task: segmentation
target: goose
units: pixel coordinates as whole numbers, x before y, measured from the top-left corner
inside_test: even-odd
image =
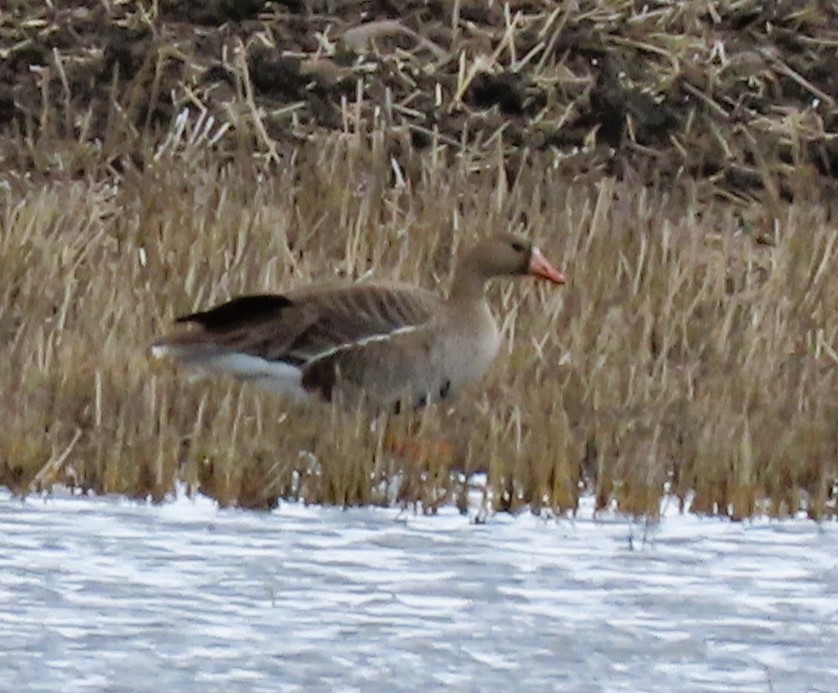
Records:
[[[152,353],[158,357],[169,357],[205,374],[228,374],[240,380],[251,382],[293,400],[360,402],[376,410],[397,413],[451,397],[486,374],[500,347],[500,332],[485,297],[485,286],[490,279],[530,275],[559,285],[565,282],[564,274],[551,265],[536,245],[516,235],[503,234],[482,239],[459,258],[447,299],[425,289],[403,283],[371,281],[345,285],[311,285],[278,294],[245,295],[205,310],[176,318],[177,329],[152,343]]]

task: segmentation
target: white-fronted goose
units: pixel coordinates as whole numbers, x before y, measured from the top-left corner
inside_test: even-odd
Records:
[[[225,373],[298,399],[308,398],[360,400],[375,408],[394,411],[446,398],[485,373],[498,351],[500,335],[485,298],[485,282],[494,277],[532,275],[560,284],[566,280],[531,243],[516,236],[504,235],[483,240],[460,258],[447,300],[421,288],[395,283],[369,282],[337,287],[309,286],[277,295],[255,295],[240,297],[211,309],[177,318],[184,328],[157,341],[151,349],[156,356],[170,356],[208,373]]]

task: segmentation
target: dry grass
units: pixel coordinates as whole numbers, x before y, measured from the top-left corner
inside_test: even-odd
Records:
[[[179,478],[227,506],[270,507],[283,497],[340,505],[420,502],[425,509],[459,501],[464,490],[450,470],[487,471],[494,507],[574,510],[580,491],[590,487],[602,508],[614,503],[628,513],[655,515],[666,488],[699,511],[743,518],[760,511],[779,516],[804,508],[816,519],[835,514],[834,488],[838,474],[838,248],[833,207],[808,204],[801,193],[794,204],[699,205],[688,186],[666,194],[633,182],[579,182],[537,155],[527,152],[512,183],[501,157],[494,166],[462,149],[456,157],[404,148],[398,176],[381,135],[368,140],[346,135],[277,151],[281,165],[270,171],[243,155],[221,167],[208,147],[169,143],[140,170],[129,165],[107,176],[7,177],[0,192],[0,395],[5,427],[0,437],[0,482],[23,494],[64,482],[88,491],[163,499]],[[498,286],[491,291],[507,340],[493,374],[449,410],[430,409],[420,420],[422,435],[448,437],[455,445],[455,456],[412,467],[389,456],[381,423],[324,406],[300,411],[267,394],[224,380],[189,382],[172,365],[150,362],[147,345],[173,316],[245,292],[274,290],[336,275],[357,278],[372,272],[432,286],[450,280],[452,253],[476,237],[510,228],[532,234],[570,278],[561,291],[523,283]]]
[[[593,490],[600,505],[653,516],[666,489],[706,513],[783,515],[804,508],[815,518],[834,514],[838,458],[838,256],[834,201],[837,133],[835,8],[824,2],[637,3],[626,0],[592,0],[551,8],[524,0],[484,6],[457,0],[405,1],[400,17],[368,19],[363,2],[254,3],[232,17],[233,4],[209,2],[190,25],[182,2],[62,3],[61,7],[7,0],[0,18],[4,62],[0,68],[0,265],[0,397],[7,424],[0,437],[0,483],[24,493],[65,482],[89,491],[163,499],[178,479],[227,505],[270,507],[285,496],[335,504],[418,503],[427,510],[464,500],[459,471],[487,470],[494,507],[574,510],[580,490]],[[174,315],[246,292],[273,290],[327,276],[361,277],[370,272],[431,285],[450,280],[452,253],[473,238],[512,227],[535,236],[572,279],[560,292],[519,285],[493,288],[508,342],[491,377],[451,409],[396,423],[394,432],[452,439],[455,453],[411,464],[395,460],[382,422],[324,407],[303,411],[229,381],[189,383],[170,365],[149,362],[147,343]],[[185,105],[204,113],[199,121],[170,123]]]

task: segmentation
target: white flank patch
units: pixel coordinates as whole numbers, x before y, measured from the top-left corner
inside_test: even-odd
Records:
[[[404,326],[387,333],[377,334],[371,335],[352,342],[347,342],[334,347],[319,353],[313,356],[309,359],[309,363],[326,358],[338,352],[357,347],[361,347],[371,343],[385,341],[396,336],[417,331],[419,328],[424,327],[428,323],[423,323],[419,325],[410,325]]]
[[[222,353],[188,349],[164,344],[156,344],[151,347],[152,355],[157,358],[172,357],[205,374],[227,374],[244,381],[251,382],[263,388],[298,401],[309,398],[311,395],[301,385],[302,372],[300,368],[280,361],[270,361],[260,357],[234,352]]]
[[[300,368],[280,361],[271,361],[255,356],[238,353],[228,353],[214,356],[201,363],[199,367],[217,372],[227,373],[243,380],[250,381],[264,388],[285,396],[300,400],[308,398],[310,394],[301,385],[302,372]]]

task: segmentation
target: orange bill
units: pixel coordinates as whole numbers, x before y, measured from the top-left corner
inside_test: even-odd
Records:
[[[537,247],[533,247],[530,260],[529,271],[531,275],[543,278],[557,284],[565,284],[565,275],[550,264]]]

